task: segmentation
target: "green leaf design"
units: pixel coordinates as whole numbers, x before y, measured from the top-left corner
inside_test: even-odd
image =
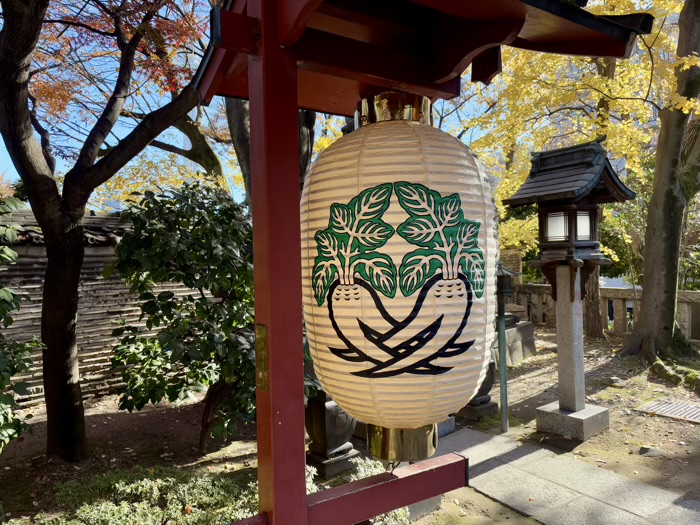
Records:
[[[364,190],[346,204],[338,203],[331,204],[328,228],[316,232],[315,237],[318,253],[315,262],[312,279],[317,302],[322,305],[331,284],[338,276],[343,284],[353,284],[355,270],[383,293],[395,293],[396,285],[396,270],[390,258],[377,254],[374,250],[384,246],[395,232],[394,228],[385,222],[381,218],[388,208],[394,185],[389,183],[380,185]]]
[[[383,246],[394,233],[394,228],[383,221],[379,219],[368,221],[363,221],[364,223],[358,228],[357,237],[359,244],[367,248],[374,249]]]
[[[431,190],[420,184],[413,184],[406,182],[395,182],[395,190],[400,204],[410,215],[417,216],[432,216],[435,212],[437,201],[441,198],[438,192]],[[439,225],[434,224],[435,228]]]
[[[440,230],[435,226],[433,221],[427,217],[411,217],[399,226],[397,231],[399,235],[411,243],[428,248],[434,247],[434,239]]]
[[[442,267],[442,261],[430,250],[418,249],[404,256],[399,272],[401,293],[407,297],[411,295],[425,284],[426,281],[434,275],[436,271]]]
[[[377,290],[389,298],[394,298],[396,291],[396,283],[397,273],[395,265],[389,256],[375,252],[366,254],[358,264],[356,269],[362,278],[373,286]]]
[[[485,261],[480,250],[479,250],[462,258],[460,262],[460,266],[470,283],[474,293],[477,298],[481,298],[483,295],[485,287],[485,276],[486,274]]]
[[[389,207],[393,184],[389,183],[376,186],[363,191],[356,197],[351,200],[348,205],[352,209],[355,218],[359,221],[376,219],[381,217]]]
[[[456,239],[462,250],[469,250],[477,247],[478,243],[478,237],[480,229],[480,223],[463,219],[456,230]]]
[[[461,199],[456,193],[441,200],[437,207],[437,211],[436,214],[443,228],[450,228],[458,225],[463,220],[463,213],[461,207]]]
[[[348,206],[335,203],[331,205],[330,223],[329,225],[333,232],[337,234],[347,234],[350,230],[351,226],[354,221],[354,215]]]
[[[320,307],[323,304],[330,285],[334,280],[338,272],[336,267],[330,260],[320,260],[317,256],[312,278],[312,284],[317,302]]]
[[[441,268],[445,279],[457,279],[460,270],[469,280],[478,298],[482,296],[484,287],[485,267],[482,251],[478,248],[478,239],[480,223],[465,219],[459,194],[452,194],[444,197],[437,192],[422,185],[405,182],[395,182],[395,190],[400,204],[410,217],[397,228],[399,235],[409,242],[422,248],[404,257],[400,273],[400,281],[402,293],[409,295],[417,290],[437,269]]]
[[[331,258],[337,256],[338,252],[338,241],[336,236],[329,230],[323,230],[317,232],[315,235],[315,239],[317,243],[319,257]]]

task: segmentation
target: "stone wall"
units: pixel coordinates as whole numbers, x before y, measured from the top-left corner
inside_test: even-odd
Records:
[[[500,261],[505,269],[521,274],[523,269],[522,253],[518,250],[500,250]],[[522,278],[520,275],[512,279],[513,284],[522,284]]]
[[[113,347],[118,341],[110,335],[119,319],[125,319],[130,322],[137,323],[140,312],[136,298],[120,278],[104,279],[103,274],[105,266],[114,260],[114,245],[104,246],[87,246],[79,291],[80,296],[78,316],[77,332],[82,390],[85,398],[114,392],[120,381],[119,372],[111,369],[110,361]],[[21,309],[14,316],[14,325],[2,331],[9,339],[28,340],[35,336],[40,337],[43,279],[46,262],[44,245],[21,245],[14,248],[19,254],[18,263],[0,268],[0,280],[4,285],[25,294]],[[30,397],[19,400],[23,404],[34,404],[43,401],[42,363],[41,352],[37,352],[29,374],[19,379],[30,382]],[[185,287],[172,285],[167,288],[180,295],[190,293]]]
[[[604,288],[600,289],[601,296],[600,313],[603,324],[610,332],[621,335],[631,332],[636,314],[639,310],[643,291],[630,288]],[[550,285],[521,284],[514,287],[513,301],[526,309],[528,319],[537,325],[544,325],[550,327],[556,327],[555,304],[551,297],[551,289]],[[700,291],[679,291],[676,319],[684,335],[691,340],[700,340]]]

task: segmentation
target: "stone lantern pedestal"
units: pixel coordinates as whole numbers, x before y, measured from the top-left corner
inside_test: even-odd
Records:
[[[552,285],[556,287],[556,314],[559,400],[537,408],[536,413],[537,431],[557,433],[564,436],[583,441],[609,428],[609,409],[585,403],[584,345],[583,332],[583,310],[581,292],[582,261],[572,261],[568,264],[556,265],[556,278]]]

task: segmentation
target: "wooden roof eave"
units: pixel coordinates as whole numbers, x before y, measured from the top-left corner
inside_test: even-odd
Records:
[[[625,15],[617,17],[598,17],[579,8],[553,0],[494,0],[507,12],[519,12],[514,6],[527,9],[527,15],[520,19],[469,20],[445,14],[456,5],[489,10],[483,3],[464,0],[413,0],[405,6],[419,6],[408,10],[425,9],[448,22],[460,30],[436,32],[434,45],[451,52],[428,53],[431,57],[440,56],[440,60],[426,60],[425,56],[417,57],[415,50],[408,50],[399,45],[392,48],[307,28],[316,13],[339,8],[342,2],[325,3],[321,0],[281,0],[278,29],[280,41],[294,46],[299,58],[299,106],[336,114],[350,115],[358,98],[391,89],[413,92],[435,98],[451,98],[459,94],[459,75],[472,63],[472,80],[487,83],[500,71],[500,46],[508,45],[541,51],[594,56],[628,56],[637,33],[654,20],[648,15]],[[202,101],[207,104],[215,94],[248,99],[247,64],[249,54],[254,54],[255,20],[246,17],[247,0],[232,0],[224,3],[222,16],[226,17],[226,31],[218,31],[219,40],[213,38],[195,77]],[[527,22],[533,12],[559,29],[559,34],[537,34],[536,23]],[[571,27],[581,29],[576,37],[568,41]],[[334,54],[331,46],[343,48],[346,52]],[[473,36],[481,32],[481,41]],[[214,37],[215,26],[213,17],[212,32]]]
[[[615,197],[617,202],[622,202],[636,198],[636,193],[624,184],[618,175],[607,157],[606,158],[606,165],[603,174],[603,181],[608,189]]]
[[[609,194],[599,202],[622,202],[636,198],[636,193],[627,187],[618,176],[607,157],[603,157],[604,161],[598,164],[597,174],[593,176],[589,182],[578,188],[543,194],[528,194],[519,196],[527,186],[527,182],[512,197],[503,200],[503,204],[513,207],[517,207],[544,202],[567,201],[578,202],[589,196],[602,182]]]

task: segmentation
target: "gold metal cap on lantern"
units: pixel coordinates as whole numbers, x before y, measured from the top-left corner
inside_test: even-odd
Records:
[[[357,104],[355,114],[355,129],[369,124],[386,121],[401,120],[415,121],[430,125],[431,123],[432,107],[430,99],[424,96],[409,93],[391,92],[385,92],[370,98],[364,99]]]
[[[422,460],[432,456],[436,450],[438,438],[437,424],[431,424],[415,429],[407,429],[387,428],[380,426],[367,424],[367,450],[373,457],[391,462],[414,461]]]

